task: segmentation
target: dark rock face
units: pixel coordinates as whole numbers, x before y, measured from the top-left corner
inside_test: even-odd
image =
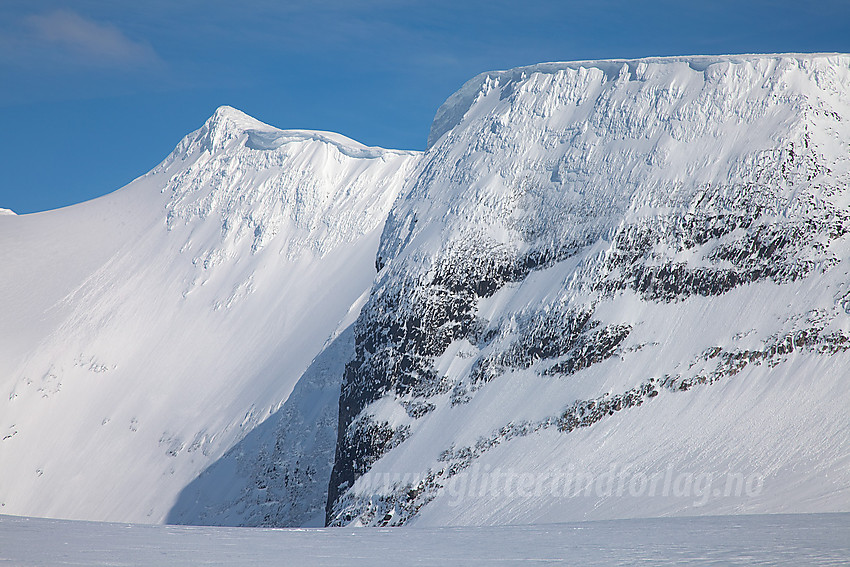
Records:
[[[340,404],[339,438],[328,503],[328,524],[343,524],[352,516],[350,511],[340,516],[336,500],[382,455],[406,439],[407,428],[394,429],[360,414],[368,405],[386,395],[402,400],[412,419],[420,418],[433,408],[427,398],[450,391],[453,405],[468,402],[476,390],[508,370],[527,369],[538,363],[543,374],[567,376],[612,357],[632,329],[628,324],[601,325],[594,317],[594,299],[578,308],[529,314],[507,340],[503,322],[494,325],[476,316],[478,302],[510,284],[575,255],[575,251],[557,253],[544,249],[519,254],[502,245],[491,244],[477,247],[457,246],[439,260],[431,275],[416,282],[409,278],[400,285],[386,274],[378,283],[356,326],[356,355],[346,368]],[[590,269],[586,284],[600,298],[631,289],[648,301],[675,302],[694,295],[715,296],[766,278],[782,284],[806,277],[817,263],[805,257],[824,251],[829,243],[847,234],[850,221],[845,212],[825,206],[806,217],[775,224],[766,220],[771,216],[752,203],[752,195],[744,195],[740,202],[727,204],[728,211],[656,218],[650,222],[623,226],[615,233],[607,258]],[[593,402],[561,417],[558,428],[567,432],[656,395],[645,389],[601,402]],[[463,382],[449,382],[433,368],[433,359],[443,353],[453,341],[463,339],[483,350]],[[698,251],[707,262],[697,268],[669,259],[664,251]],[[674,389],[686,390],[693,382],[681,380]],[[820,266],[821,271],[837,260],[827,258]],[[416,505],[429,492],[422,487]]]
[[[596,363],[601,362],[613,355],[619,345],[628,335],[631,329],[628,325],[612,325],[601,328],[598,322],[591,319],[592,312],[588,310],[580,312],[554,313],[544,313],[527,320],[518,334],[517,338],[506,346],[476,360],[471,369],[468,383],[458,383],[452,393],[452,404],[469,402],[470,394],[507,370],[526,369],[539,362],[545,363],[545,374],[568,375]]]
[[[489,254],[467,264],[460,264],[456,258],[445,260],[431,277],[424,282],[404,281],[399,285],[390,285],[387,275],[381,280],[388,285],[376,286],[356,325],[356,341],[355,358],[347,365],[340,400],[339,431],[336,459],[330,485],[328,515],[333,514],[332,504],[341,493],[381,455],[404,439],[404,429],[393,429],[387,424],[376,425],[366,416],[357,416],[371,403],[386,395],[412,399],[405,404],[412,418],[420,417],[428,411],[428,397],[449,391],[454,385],[443,379],[432,366],[433,358],[443,353],[454,340],[476,336],[480,331],[480,323],[475,320],[474,309],[478,297],[490,295],[516,274],[518,269],[513,259]]]
[[[453,405],[468,402],[475,391],[507,370],[526,369],[540,362],[542,374],[567,376],[613,356],[632,328],[626,324],[601,325],[594,317],[593,300],[578,309],[532,314],[512,333],[513,339],[504,341],[505,330],[477,318],[477,304],[509,283],[521,281],[534,271],[554,264],[565,256],[543,250],[519,255],[498,247],[483,247],[488,253],[453,253],[441,261],[428,279],[391,286],[388,276],[376,288],[357,325],[356,358],[347,366],[340,406],[339,439],[329,495],[327,523],[344,524],[352,518],[351,503],[338,500],[360,475],[368,471],[374,461],[404,440],[408,431],[373,422],[361,412],[371,403],[386,395],[405,400],[409,415],[416,420],[430,410],[427,398],[450,391]],[[623,226],[614,236],[608,258],[592,271],[606,275],[588,284],[601,298],[632,289],[647,301],[676,302],[694,295],[715,296],[756,281],[770,279],[780,284],[804,278],[815,268],[815,261],[805,259],[805,252],[823,252],[828,244],[849,232],[847,213],[824,207],[816,215],[779,224],[769,224],[764,213],[745,214],[723,213],[661,218],[652,223]],[[556,420],[558,429],[565,432],[590,425],[612,413],[640,404],[658,394],[651,381],[644,387],[606,399],[579,403]],[[463,339],[482,349],[497,344],[474,362],[467,380],[450,384],[431,364],[454,341]],[[708,265],[696,267],[667,259],[656,251],[666,248],[679,251],[699,249]],[[411,515],[434,496],[441,475],[415,488],[416,496],[404,506]],[[684,391],[695,383],[712,383],[714,378],[701,377],[689,380],[665,380],[663,386]],[[723,365],[734,367],[735,355],[722,356]],[[827,259],[821,269],[835,261]]]
[[[704,211],[679,217],[657,218],[652,223],[627,226],[615,236],[611,253],[605,267],[607,272],[620,271],[620,278],[602,282],[599,287],[608,293],[630,288],[649,300],[672,301],[693,295],[710,296],[722,294],[736,287],[768,278],[778,283],[795,281],[809,275],[816,262],[806,257],[823,256],[829,243],[839,239],[850,230],[850,214],[826,203],[811,208],[807,216],[778,220],[779,211],[765,210],[742,187],[740,200],[724,203],[724,212],[714,213]],[[708,265],[693,267],[654,251],[661,247],[674,252],[699,251]],[[698,210],[703,206],[701,194],[689,208]],[[734,213],[743,209],[746,214]]]
[[[381,495],[365,498],[343,493],[335,508],[343,512],[334,518],[334,525],[342,525],[357,515],[365,524],[380,526],[402,525],[432,500],[451,479],[465,470],[481,455],[507,441],[552,428],[566,434],[580,428],[590,427],[607,417],[654,400],[663,392],[672,393],[686,391],[696,386],[708,385],[734,376],[750,365],[776,365],[793,352],[808,352],[829,355],[850,350],[850,335],[827,331],[816,325],[809,329],[774,338],[760,351],[727,351],[718,346],[703,353],[700,359],[714,363],[713,370],[692,376],[672,375],[650,379],[636,387],[617,394],[608,394],[595,399],[578,400],[559,414],[534,422],[508,423],[488,437],[482,438],[473,446],[447,448],[440,456],[441,468],[428,471],[416,479],[383,479]]]

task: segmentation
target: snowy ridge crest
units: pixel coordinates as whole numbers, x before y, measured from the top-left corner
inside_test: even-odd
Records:
[[[337,147],[340,152],[353,158],[376,159],[386,155],[416,155],[420,152],[370,147],[338,133],[313,130],[283,130],[262,122],[239,110],[226,105],[218,108],[202,127],[184,138],[166,162],[181,159],[195,151],[203,151],[214,153],[234,144],[255,150],[274,150],[285,144],[310,140],[320,141]]]
[[[512,84],[523,81],[535,74],[557,74],[566,72],[595,69],[601,71],[605,81],[619,80],[624,75],[636,78],[644,75],[654,67],[676,65],[689,67],[693,72],[703,74],[708,78],[728,71],[730,67],[754,71],[758,77],[764,77],[766,70],[779,67],[790,68],[795,66],[828,72],[838,67],[850,67],[850,55],[835,53],[818,54],[764,54],[720,56],[654,57],[630,60],[624,59],[545,63],[505,70],[484,72],[471,79],[445,101],[437,111],[429,133],[427,147],[431,147],[447,132],[459,124],[480,93],[495,81],[506,89]]]

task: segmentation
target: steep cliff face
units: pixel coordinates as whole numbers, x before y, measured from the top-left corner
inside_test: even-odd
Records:
[[[679,513],[799,510],[848,506],[848,417],[839,400],[848,398],[845,370],[850,362],[850,278],[850,56],[704,57],[550,64],[481,75],[468,83],[438,111],[425,154],[389,214],[377,253],[379,273],[355,327],[355,357],[346,367],[340,398],[339,431],[327,509],[328,524],[481,523]],[[750,498],[714,498],[696,507],[680,498],[630,499],[622,494],[570,500],[477,490],[459,499],[452,488],[474,471],[506,469],[523,475],[582,465],[594,476],[615,467],[645,474],[669,465],[679,470],[759,473],[766,490]],[[741,425],[759,423],[757,434]]]

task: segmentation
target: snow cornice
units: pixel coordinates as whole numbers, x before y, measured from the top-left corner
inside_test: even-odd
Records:
[[[414,155],[422,152],[387,149],[379,147],[367,146],[338,133],[312,130],[283,130],[260,121],[237,109],[226,105],[218,108],[206,122],[203,127],[189,137],[202,144],[211,152],[221,149],[231,141],[245,136],[244,147],[253,150],[275,150],[287,143],[310,141],[316,141],[335,146],[343,154],[352,158],[375,159],[387,154],[398,155]]]

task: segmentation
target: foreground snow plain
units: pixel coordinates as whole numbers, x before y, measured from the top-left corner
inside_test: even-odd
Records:
[[[850,514],[731,516],[602,521],[540,525],[473,527],[352,529],[348,528],[303,529],[274,529],[166,526],[103,523],[0,516],[0,565],[32,566],[111,565],[133,566],[196,565],[212,566],[269,564],[322,566],[341,565],[556,565],[565,564],[591,566],[635,564],[666,565],[846,565],[850,558]]]

